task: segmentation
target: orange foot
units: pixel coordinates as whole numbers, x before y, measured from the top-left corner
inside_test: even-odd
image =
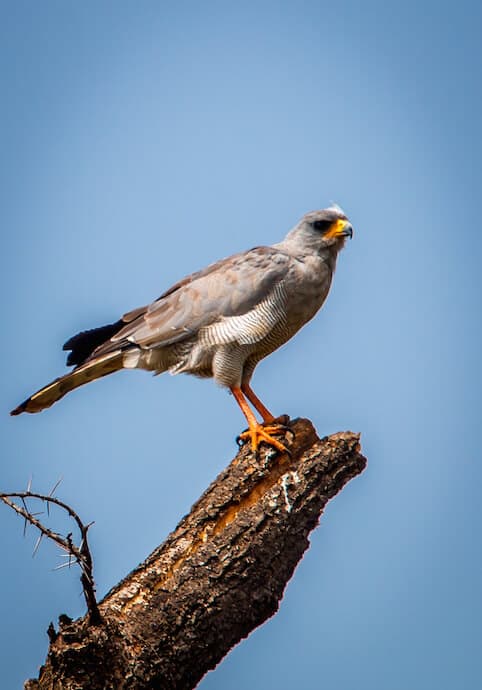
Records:
[[[251,443],[252,452],[257,453],[259,445],[262,442],[270,445],[280,452],[289,452],[285,445],[272,436],[272,434],[283,434],[287,431],[287,427],[281,424],[261,425],[256,422],[245,431],[240,434],[237,438],[237,442],[246,443],[249,439]]]

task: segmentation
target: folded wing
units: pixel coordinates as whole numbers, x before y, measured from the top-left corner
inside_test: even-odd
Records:
[[[95,350],[90,356],[94,357],[112,349],[134,344],[142,348],[164,347],[190,337],[202,330],[210,329],[219,342],[227,342],[231,339],[236,339],[240,342],[255,342],[265,336],[282,313],[281,304],[284,298],[283,281],[287,274],[292,257],[271,247],[258,247],[247,252],[230,257],[188,277],[171,288],[150,305],[126,314],[121,321],[128,322],[106,342]]]

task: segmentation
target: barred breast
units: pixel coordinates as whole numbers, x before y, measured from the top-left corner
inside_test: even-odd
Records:
[[[252,309],[242,315],[218,318],[215,322],[203,327],[193,336],[173,345],[150,349],[128,355],[133,359],[130,365],[152,370],[158,373],[167,370],[172,374],[187,373],[202,377],[213,377],[220,385],[228,387],[240,386],[242,381],[248,382],[257,363],[285,343],[308,321],[312,318],[324,302],[330,286],[331,272],[318,262],[306,262],[294,261],[284,279],[274,285],[269,294]]]

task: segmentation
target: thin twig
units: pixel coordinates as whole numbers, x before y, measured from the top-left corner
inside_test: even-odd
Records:
[[[61,480],[60,478],[48,495],[30,491],[31,481],[29,481],[27,491],[19,492],[10,492],[0,493],[0,499],[24,519],[24,536],[26,531],[27,524],[33,524],[40,532],[32,555],[35,555],[44,536],[51,540],[67,553],[69,560],[68,565],[70,566],[72,557],[77,562],[81,570],[81,582],[91,624],[100,624],[101,619],[95,595],[95,589],[93,575],[93,564],[87,538],[88,531],[93,522],[85,525],[77,514],[70,506],[53,495]],[[80,532],[80,546],[76,546],[72,538],[72,533],[68,533],[65,537],[45,526],[36,516],[44,513],[34,513],[29,510],[26,499],[38,499],[45,503],[49,514],[49,506],[53,504],[66,511],[75,522]],[[14,499],[18,499],[22,505],[17,504]]]

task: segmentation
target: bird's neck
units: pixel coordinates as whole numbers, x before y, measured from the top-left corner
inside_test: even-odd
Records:
[[[336,267],[336,263],[339,251],[341,247],[336,245],[332,245],[332,246],[324,248],[320,251],[318,253],[323,262],[329,267],[332,273],[334,273]]]
[[[319,242],[310,242],[308,238],[303,238],[303,242],[299,241],[299,234],[288,233],[284,240],[273,246],[284,252],[293,256],[302,262],[308,258],[313,259],[319,258],[323,263],[329,267],[332,272],[335,270],[337,257],[340,250],[343,246],[344,242],[344,238],[330,246],[324,246],[320,248]]]

